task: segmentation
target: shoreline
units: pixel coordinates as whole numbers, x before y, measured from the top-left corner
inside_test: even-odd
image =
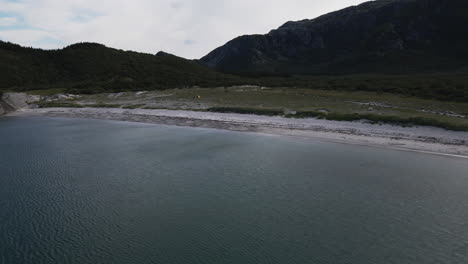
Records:
[[[311,118],[297,119],[288,118],[239,114],[205,112],[178,110],[157,110],[135,109],[105,108],[42,108],[36,109],[24,108],[8,114],[5,116],[39,116],[94,119],[122,121],[156,124],[206,128],[243,132],[252,132],[272,135],[289,136],[312,139],[329,142],[388,148],[391,149],[443,155],[461,158],[468,158],[468,133],[451,131],[433,127],[403,127],[391,125],[378,125],[361,122],[331,121]]]

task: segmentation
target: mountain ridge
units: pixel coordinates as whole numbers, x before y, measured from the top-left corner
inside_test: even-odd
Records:
[[[468,44],[468,38],[463,33],[462,26],[468,26],[468,20],[464,14],[468,11],[468,1],[454,0],[450,1],[438,0],[380,0],[368,2],[323,15],[316,18],[297,21],[290,21],[264,35],[246,35],[238,37],[219,47],[199,60],[202,64],[224,72],[245,74],[250,73],[329,74],[348,74],[362,72],[406,73],[440,70],[449,70],[467,65],[468,53],[464,47]]]

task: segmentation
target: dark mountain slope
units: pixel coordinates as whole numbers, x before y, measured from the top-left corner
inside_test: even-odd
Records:
[[[240,73],[259,73],[326,74],[367,72],[406,73],[449,70],[468,64],[468,15],[468,1],[464,0],[381,0],[364,3],[358,6],[348,8],[313,19],[287,23],[265,35],[254,35],[238,37],[212,52],[200,60],[203,64],[225,72]]]
[[[53,50],[49,51],[38,49],[26,48],[13,44],[0,41],[0,88],[19,87],[24,88],[73,87],[80,89],[88,89],[92,92],[99,92],[105,90],[113,90],[152,89],[179,87],[198,85],[218,85],[222,83],[232,83],[235,77],[219,73],[191,61],[171,55],[159,56],[109,48],[99,44],[89,43],[75,44],[60,50]]]

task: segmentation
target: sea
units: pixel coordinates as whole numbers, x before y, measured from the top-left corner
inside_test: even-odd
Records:
[[[310,264],[468,264],[468,159],[355,145],[332,143],[300,138],[228,131],[112,121],[40,117],[2,117],[0,121],[0,264],[98,264],[151,263],[174,264]]]

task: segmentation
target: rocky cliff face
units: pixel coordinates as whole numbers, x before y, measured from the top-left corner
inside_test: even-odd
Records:
[[[20,109],[27,108],[29,107],[29,104],[37,101],[40,100],[40,96],[29,95],[24,93],[5,93],[0,96],[0,115],[6,114],[10,112],[13,112]]]
[[[377,71],[382,72],[413,72],[454,68],[468,64],[468,53],[466,49],[468,42],[468,36],[465,31],[468,24],[468,0],[378,0],[351,7],[313,19],[287,23],[265,35],[241,36],[220,47],[201,59],[201,63],[225,72],[246,73],[344,73]]]

